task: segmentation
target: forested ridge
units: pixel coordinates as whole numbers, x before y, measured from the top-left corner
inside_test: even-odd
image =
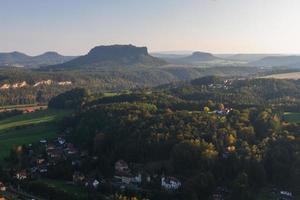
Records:
[[[213,193],[221,187],[228,192],[223,194],[228,199],[257,199],[262,192],[271,186],[283,190],[293,191],[295,195],[299,189],[299,169],[300,151],[299,124],[286,122],[283,118],[282,109],[289,109],[298,103],[283,105],[277,100],[286,97],[297,99],[299,83],[295,81],[269,80],[265,79],[235,80],[229,80],[218,77],[206,77],[187,83],[163,86],[152,90],[142,90],[110,97],[103,97],[92,101],[87,99],[80,103],[81,107],[73,116],[64,120],[61,125],[71,141],[79,147],[88,151],[90,155],[97,156],[97,164],[88,167],[87,163],[81,170],[85,171],[94,170],[108,178],[114,175],[113,165],[116,161],[122,159],[130,163],[139,163],[147,173],[152,174],[174,176],[181,180],[183,185],[175,196],[171,194],[152,192],[151,199],[210,199]],[[227,114],[211,111],[229,109]],[[222,89],[225,97],[220,98]],[[242,91],[244,95],[234,96]]]
[[[55,123],[60,127],[61,136],[52,142],[41,140],[39,144],[14,148],[6,159],[13,172],[24,169],[32,176],[26,181],[14,181],[13,175],[3,172],[4,179],[20,185],[26,190],[43,196],[58,194],[67,199],[85,199],[74,194],[62,192],[60,188],[52,189],[43,178],[60,183],[73,182],[74,186],[80,188],[82,195],[90,195],[99,199],[113,195],[116,199],[125,198],[165,200],[167,199],[188,200],[212,199],[216,197],[237,200],[243,199],[248,200],[260,199],[271,195],[272,199],[280,197],[280,191],[288,191],[297,198],[299,194],[300,142],[300,123],[287,121],[284,112],[299,109],[299,81],[287,80],[235,78],[211,76],[207,76],[189,81],[176,82],[152,88],[146,87],[107,94],[77,87],[73,85],[53,97],[49,97],[48,109],[72,109],[72,114]],[[165,188],[162,183],[164,176],[171,180],[179,181],[180,185],[172,189]],[[128,163],[129,170],[120,175],[117,166],[117,162]],[[89,188],[90,180],[100,180],[99,187]],[[50,163],[47,172],[31,172],[33,166],[41,170],[45,170],[46,163]],[[139,183],[133,182],[139,173],[142,178]],[[5,118],[19,113],[3,113]],[[44,164],[36,164],[42,157]],[[34,157],[29,151],[36,152]],[[85,177],[79,181],[78,177]],[[33,162],[27,162],[28,158]]]
[[[199,77],[214,74],[225,75],[234,74],[237,76],[242,76],[252,74],[256,72],[257,68],[235,67],[219,67],[203,69],[199,68],[168,67],[164,68],[149,68],[145,69],[132,67],[134,68],[113,69],[109,70],[96,69],[51,71],[37,70],[14,68],[8,69],[6,68],[0,69],[0,105],[24,104],[33,103],[46,103],[53,97],[65,91],[78,87],[88,89],[93,93],[112,92],[110,91],[119,92],[124,90],[151,87],[172,82],[174,82],[193,79]],[[18,88],[7,88],[7,84],[11,86],[15,84],[27,84]],[[68,82],[71,84],[65,85],[59,85],[58,82]],[[46,82],[35,87],[34,85],[40,82]],[[51,80],[51,84],[45,83]]]

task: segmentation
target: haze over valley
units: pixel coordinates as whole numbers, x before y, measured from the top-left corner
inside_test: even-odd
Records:
[[[133,0],[120,1],[78,0],[27,1],[3,0],[0,8],[0,200],[212,200],[300,200],[300,53],[299,36],[300,2],[296,0],[185,0],[153,0],[149,1]]]

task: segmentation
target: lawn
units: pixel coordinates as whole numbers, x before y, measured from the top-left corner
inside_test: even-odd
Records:
[[[284,115],[284,119],[289,122],[295,122],[300,123],[300,113],[296,112],[285,112]]]
[[[11,130],[0,136],[0,162],[7,156],[8,156],[10,151],[14,146],[18,146],[20,145],[33,143],[38,141],[42,138],[51,139],[51,138],[55,138],[58,134],[59,132],[57,128],[53,125],[38,125],[36,126],[28,127],[16,130]]]
[[[0,161],[9,154],[12,147],[20,145],[25,144],[33,143],[38,141],[42,138],[50,139],[56,137],[59,131],[54,122],[62,118],[70,113],[70,111],[60,110],[43,110],[32,113],[29,113],[16,116],[0,121]]]

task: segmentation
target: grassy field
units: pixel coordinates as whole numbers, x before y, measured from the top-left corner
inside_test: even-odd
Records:
[[[278,74],[274,74],[262,77],[263,78],[268,78],[283,79],[300,79],[300,72],[292,72],[288,73],[284,73]]]
[[[43,110],[32,113],[29,113],[16,116],[0,121],[0,160],[1,160],[8,155],[12,147],[24,144],[27,144],[39,141],[42,138],[48,138],[48,139],[56,137],[59,132],[54,122],[62,118],[70,113],[70,111],[58,110]]]
[[[284,119],[289,122],[295,122],[300,123],[300,113],[294,112],[296,113],[292,112],[285,112],[284,115]]]

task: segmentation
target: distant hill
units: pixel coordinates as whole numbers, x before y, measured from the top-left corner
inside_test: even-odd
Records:
[[[268,56],[270,57],[266,57],[260,60],[249,63],[249,65],[259,66],[272,67],[278,67],[282,66],[285,67],[299,65],[300,63],[300,56]]]
[[[260,60],[266,57],[275,56],[273,57],[278,56],[283,56],[279,54],[232,54],[234,55],[223,56],[227,59],[241,61],[252,62]]]
[[[19,65],[24,66],[21,64],[26,63],[30,60],[30,56],[27,55],[19,52],[13,52],[9,53],[0,53],[0,65],[3,66],[13,66],[11,65],[21,66]]]
[[[36,56],[30,56],[23,53],[17,52],[13,52],[9,53],[0,53],[0,66],[8,66],[23,67],[36,68],[41,66],[58,64],[63,63],[75,58],[76,57],[70,56],[63,56],[55,52],[47,52],[43,54]]]
[[[152,67],[164,65],[167,63],[159,58],[156,58],[148,54],[148,51],[146,47],[138,47],[131,45],[113,45],[111,46],[98,46],[89,51],[88,55],[81,56],[70,61],[62,64],[52,66],[48,66],[47,69],[65,69],[88,68],[101,68],[105,69],[116,68],[133,67],[131,66],[142,67]]]
[[[222,59],[217,57],[210,53],[202,52],[194,52],[193,54],[188,56],[182,57],[176,56],[178,57],[172,56],[174,57],[166,57],[162,58],[164,59],[168,62],[175,64],[197,64],[202,63],[215,61],[220,60],[224,60]]]
[[[166,53],[151,53],[152,56],[157,57],[163,59],[175,59],[182,58],[188,56],[187,54],[176,54],[170,53],[172,54]]]

